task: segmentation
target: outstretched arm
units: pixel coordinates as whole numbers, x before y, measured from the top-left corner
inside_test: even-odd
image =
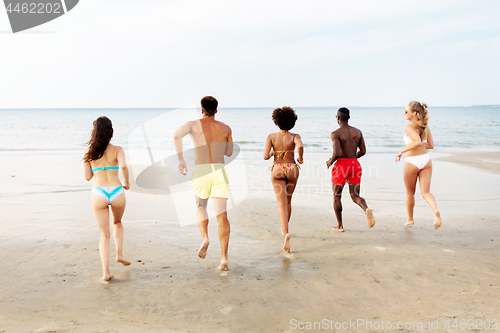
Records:
[[[333,143],[333,153],[331,158],[326,162],[327,168],[328,168],[339,158],[341,149],[340,142],[336,133],[332,131],[331,135],[331,139]]]
[[[230,128],[229,127],[229,132],[227,144],[226,148],[225,155],[229,157],[233,154],[233,145],[234,147],[232,136],[232,132]]]
[[[296,134],[294,140],[294,144],[297,146],[298,154],[297,162],[302,165],[303,161],[303,156],[304,150],[303,143],[302,143],[300,135]]]
[[[129,174],[128,168],[126,164],[125,155],[124,151],[120,146],[117,153],[117,159],[119,164],[119,168],[121,171],[124,177],[124,183],[123,188],[126,190],[130,189]]]
[[[191,126],[189,122],[186,122],[186,123],[179,127],[175,133],[174,136],[174,143],[179,163],[179,172],[186,176],[187,172],[187,166],[185,160],[184,162],[183,153],[183,147],[182,138],[187,135],[191,132]]]
[[[271,135],[270,133],[267,138],[266,140],[264,152],[263,158],[266,160],[270,159],[274,154],[271,153],[272,146]]]
[[[357,148],[359,149],[356,154],[356,157],[357,159],[365,155],[366,153],[366,148],[363,136],[361,133],[361,138]]]

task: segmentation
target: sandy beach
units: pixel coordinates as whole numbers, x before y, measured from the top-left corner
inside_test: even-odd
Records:
[[[394,164],[394,156],[387,154],[369,154],[360,160],[365,171],[362,194],[374,212],[377,222],[373,229],[369,229],[361,209],[351,202],[346,188],[344,194],[344,234],[330,230],[335,223],[329,178],[324,163],[328,156],[320,153],[307,155],[294,199],[290,225],[292,254],[283,254],[276,202],[267,171],[268,163],[250,154],[246,159],[249,194],[238,206],[228,212],[231,228],[229,255],[230,272],[224,273],[217,269],[220,251],[216,221],[210,221],[211,245],[206,259],[200,260],[196,254],[201,241],[197,225],[180,227],[168,195],[159,195],[135,188],[127,192],[127,209],[123,221],[125,229],[124,256],[133,263],[128,268],[112,261],[110,268],[115,277],[108,283],[102,283],[98,250],[99,233],[90,206],[90,182],[86,190],[37,191],[0,198],[0,261],[2,268],[0,279],[0,332],[283,332],[306,331],[349,332],[426,332],[430,323],[438,322],[437,332],[457,332],[465,330],[452,327],[454,320],[474,321],[474,327],[488,320],[491,326],[498,317],[500,230],[498,207],[500,200],[499,154],[474,155],[475,164],[468,155],[433,156],[434,172],[431,190],[436,197],[443,219],[443,227],[436,231],[432,228],[432,212],[417,191],[415,226],[403,227],[406,217],[402,164]],[[69,170],[64,177],[84,182],[78,156],[56,156],[58,168]],[[10,158],[15,166],[3,172],[5,180],[15,174],[21,187],[24,171],[11,153],[4,152],[2,158]],[[341,328],[335,325],[362,320],[361,326]],[[40,155],[39,164],[51,164]],[[483,332],[497,331],[481,326]],[[324,326],[314,328],[314,322],[319,322]],[[397,329],[398,322],[408,327]],[[49,177],[39,182],[54,180]]]

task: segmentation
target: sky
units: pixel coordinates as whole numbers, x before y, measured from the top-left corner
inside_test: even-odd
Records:
[[[5,10],[0,7],[0,108],[145,108],[180,107],[198,104],[202,96],[211,95],[219,99],[219,107],[340,106],[403,106],[414,99],[432,106],[459,106],[500,104],[500,2],[477,0],[354,0],[350,1],[324,0],[303,1],[259,0],[246,1],[226,0],[80,0],[79,4],[70,12],[52,21],[24,32],[13,34]]]

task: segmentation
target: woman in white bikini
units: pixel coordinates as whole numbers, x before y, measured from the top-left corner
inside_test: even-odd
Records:
[[[271,134],[267,137],[264,152],[264,159],[267,160],[274,156],[274,162],[271,168],[271,179],[277,200],[281,229],[284,240],[283,250],[290,253],[290,236],[288,226],[291,215],[291,200],[299,177],[300,169],[298,165],[303,163],[303,154],[304,150],[300,135],[288,132],[293,128],[298,117],[293,109],[288,107],[274,109],[272,116],[274,122],[280,129],[280,132]],[[298,155],[296,164],[294,156],[295,147],[297,147]]]
[[[411,122],[405,128],[406,133],[403,140],[407,146],[396,155],[396,162],[399,162],[403,153],[406,153],[404,167],[404,180],[406,188],[406,202],[408,219],[404,226],[414,225],[413,213],[415,202],[414,196],[416,188],[417,179],[419,180],[421,192],[423,197],[432,209],[434,213],[434,229],[438,229],[441,225],[441,217],[434,197],[430,192],[430,188],[432,172],[432,161],[426,149],[434,149],[434,144],[431,132],[428,126],[429,116],[426,105],[413,100],[405,109],[405,119]]]
[[[110,272],[109,266],[110,244],[109,207],[111,207],[114,222],[113,233],[116,249],[116,261],[126,266],[132,264],[123,258],[122,250],[124,230],[121,220],[125,209],[126,201],[124,191],[130,188],[128,168],[125,159],[125,154],[122,148],[109,143],[113,135],[113,130],[111,121],[106,117],[100,117],[92,123],[94,127],[83,160],[84,175],[88,182],[95,177],[94,186],[92,189],[91,203],[95,217],[97,221],[100,232],[99,250],[102,266],[103,280],[108,281],[113,277]],[[118,175],[120,170],[122,171],[125,181],[122,185]]]

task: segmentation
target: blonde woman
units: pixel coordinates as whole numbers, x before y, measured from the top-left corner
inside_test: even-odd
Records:
[[[93,122],[93,130],[83,160],[84,175],[87,181],[95,179],[91,197],[91,204],[100,232],[99,251],[102,265],[103,281],[109,281],[112,277],[109,267],[110,243],[109,210],[111,209],[114,224],[113,233],[116,249],[116,261],[126,266],[131,264],[128,260],[124,259],[122,252],[124,230],[121,220],[125,209],[126,201],[124,191],[130,188],[128,169],[125,160],[125,154],[122,148],[109,143],[113,135],[113,130],[111,121],[106,117],[100,117]],[[122,185],[118,175],[121,169],[126,182]]]
[[[432,161],[427,151],[434,148],[434,144],[431,132],[428,126],[429,116],[426,104],[413,101],[405,108],[405,119],[411,122],[405,128],[405,132],[404,141],[407,146],[396,155],[396,162],[399,162],[403,153],[406,153],[404,167],[404,179],[406,190],[406,202],[408,219],[404,226],[415,224],[413,216],[415,201],[414,196],[416,188],[417,179],[419,180],[421,193],[423,197],[432,209],[434,213],[434,229],[438,229],[441,225],[441,217],[434,196],[430,193],[430,189],[432,172]]]

